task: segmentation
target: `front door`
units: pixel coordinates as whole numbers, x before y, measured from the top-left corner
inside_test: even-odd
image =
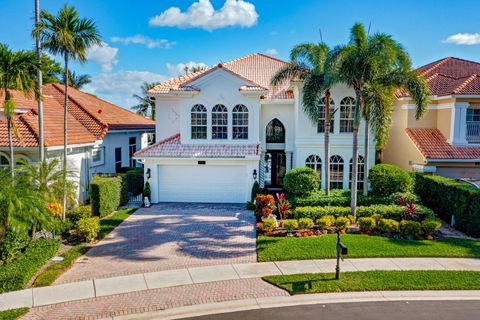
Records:
[[[265,161],[266,165],[265,172],[265,183],[267,187],[278,188],[283,187],[283,181],[286,171],[286,156],[284,151],[274,150],[270,150],[266,152]]]

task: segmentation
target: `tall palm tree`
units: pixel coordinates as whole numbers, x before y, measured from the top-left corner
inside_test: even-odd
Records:
[[[150,118],[155,121],[155,102],[150,99],[147,95],[148,91],[154,87],[159,83],[157,82],[149,83],[145,82],[141,85],[142,95],[134,94],[133,97],[138,100],[138,105],[132,106],[132,110],[134,110],[137,114],[145,116],[149,116],[149,108],[150,110]]]
[[[367,121],[366,130],[369,130],[371,121],[376,134],[382,134],[381,139],[385,138],[385,128],[390,122],[388,116],[392,112],[395,89],[404,89],[409,91],[417,106],[416,113],[417,120],[427,111],[429,91],[427,84],[421,75],[412,68],[411,61],[407,53],[402,46],[388,35],[380,33],[372,35],[368,35],[363,24],[357,23],[351,29],[350,42],[346,45],[338,46],[333,50],[328,63],[328,68],[334,70],[338,77],[339,81],[343,82],[355,90],[356,100],[353,129],[352,174],[351,213],[356,219],[359,144],[358,137],[361,115],[367,115]],[[365,143],[365,165],[368,170],[368,141]],[[364,109],[366,104],[369,109]]]
[[[68,81],[70,86],[76,89],[80,89],[85,85],[91,82],[91,78],[89,74],[84,74],[78,75],[73,71],[68,70]]]
[[[42,70],[40,66],[42,57],[41,48],[40,36],[37,32],[35,36],[36,44],[36,52],[37,62],[39,65],[37,68],[37,87],[38,92],[37,96],[38,112],[38,117],[39,139],[39,151],[40,161],[43,161],[45,159],[44,148],[44,137],[43,114],[42,87],[42,83],[43,79],[42,74]],[[35,22],[36,28],[40,21],[40,0],[34,0],[35,4]]]
[[[325,162],[324,167],[327,196],[330,191],[330,165],[329,167],[330,151],[331,107],[330,101],[331,97],[330,87],[335,83],[336,79],[333,73],[327,73],[326,64],[330,50],[328,46],[323,42],[318,44],[309,43],[299,44],[292,49],[290,55],[291,63],[280,70],[271,80],[272,85],[278,85],[292,79],[299,79],[304,81],[303,94],[303,110],[314,123],[318,123],[320,111],[320,106],[324,104],[325,121],[324,130],[324,156]]]
[[[68,74],[69,60],[78,60],[81,64],[87,61],[87,50],[95,45],[101,45],[100,35],[94,21],[86,18],[79,18],[78,13],[74,7],[65,4],[58,12],[56,17],[47,11],[42,10],[40,16],[40,21],[34,32],[39,34],[43,46],[53,55],[61,55],[64,60],[64,142],[63,164],[64,178],[63,215],[65,219],[67,179],[66,177],[67,163],[68,126],[67,125],[68,103],[68,89],[69,83]]]
[[[31,71],[38,66],[35,53],[31,51],[12,51],[5,44],[0,44],[0,82],[3,95],[4,95],[3,110],[7,123],[9,147],[10,159],[10,170],[13,178],[14,172],[14,167],[15,163],[13,145],[13,133],[19,138],[21,138],[15,125],[15,118],[14,120],[16,106],[15,101],[12,97],[11,90],[17,90],[26,95],[32,94],[35,90],[36,86],[36,79],[32,76]]]

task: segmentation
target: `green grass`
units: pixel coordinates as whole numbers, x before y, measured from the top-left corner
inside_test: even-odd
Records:
[[[63,261],[53,264],[48,267],[35,279],[34,286],[39,287],[51,285],[56,279],[70,268],[77,259],[88,251],[90,248],[83,244],[75,246],[61,255],[64,259]],[[116,227],[133,213],[137,209],[131,208],[123,209],[117,211],[112,215],[100,220],[100,229],[98,239],[101,240]]]
[[[347,234],[342,236],[342,241],[348,248],[348,258],[385,257],[480,257],[480,241],[454,238],[446,238],[434,241],[422,240],[409,240],[397,239],[375,236]],[[257,240],[258,261],[272,261],[334,258],[336,255],[336,234],[329,234],[318,237],[304,237],[300,238],[290,237],[271,237],[259,236]]]
[[[340,280],[335,280],[335,273],[305,274],[264,277],[264,280],[285,290],[292,294],[298,294],[332,292],[372,291],[393,290],[476,290],[480,289],[480,272],[476,271],[378,271],[356,272],[345,272],[341,274]]]
[[[4,311],[0,311],[0,320],[12,320],[16,319],[25,314],[29,311],[29,308],[22,308],[18,309],[13,309]]]

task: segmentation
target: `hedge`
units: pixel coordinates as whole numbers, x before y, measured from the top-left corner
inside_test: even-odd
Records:
[[[289,196],[298,196],[307,195],[319,189],[320,185],[320,177],[317,171],[313,169],[306,167],[300,167],[288,171],[284,178],[284,188]]]
[[[117,209],[121,205],[124,203],[123,201],[126,196],[126,190],[124,180],[124,178],[117,176],[108,177],[106,176],[94,176],[90,183],[90,199],[92,207],[92,212],[94,216],[104,217]]]
[[[421,173],[416,173],[416,179],[415,192],[420,196],[424,204],[435,211],[443,220],[450,222],[452,215],[455,217],[455,227],[459,230],[473,237],[480,237],[480,190],[475,187],[459,181],[439,176],[430,175]]]
[[[351,200],[351,194],[350,190],[332,190],[329,196],[327,196],[325,191],[321,190],[320,191],[314,192],[309,195],[301,197],[291,197],[290,200],[293,206],[342,206],[340,207],[350,206]],[[393,204],[392,198],[375,195],[364,196],[360,191],[357,197],[357,205],[367,206],[375,204]]]
[[[387,196],[397,192],[409,192],[413,191],[414,184],[414,180],[410,174],[401,168],[397,166],[389,164],[378,164],[369,169],[369,179],[373,193],[380,195]]]
[[[130,193],[134,195],[137,195],[142,193],[143,192],[144,184],[144,173],[143,168],[136,168],[126,172],[125,175],[128,191]]]
[[[0,293],[23,289],[39,268],[56,253],[60,245],[60,241],[51,239],[41,239],[32,242],[28,245],[22,255],[21,255],[13,262],[0,267]]]

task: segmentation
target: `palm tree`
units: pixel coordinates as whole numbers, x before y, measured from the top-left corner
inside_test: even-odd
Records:
[[[36,45],[36,52],[37,62],[39,65],[37,68],[37,87],[38,92],[37,96],[38,112],[38,117],[39,139],[39,151],[40,161],[43,161],[45,156],[44,151],[44,137],[43,114],[42,87],[42,83],[43,79],[42,74],[42,70],[40,66],[42,57],[41,48],[40,36],[37,32],[35,35]],[[40,4],[39,0],[35,0],[35,23],[37,27],[40,21]]]
[[[142,93],[142,95],[134,94],[133,97],[138,100],[138,104],[134,106],[132,106],[132,110],[134,110],[137,114],[145,116],[148,116],[149,112],[149,108],[150,110],[150,118],[155,121],[155,102],[150,99],[147,95],[148,91],[153,88],[158,84],[158,82],[150,83],[144,82],[141,87]]]
[[[68,128],[67,124],[68,104],[68,88],[69,84],[68,73],[69,72],[68,65],[70,59],[77,60],[82,63],[86,62],[87,58],[87,50],[95,45],[101,45],[100,35],[94,21],[90,19],[78,17],[78,13],[74,7],[65,4],[58,12],[56,17],[47,11],[42,10],[40,16],[40,21],[34,32],[39,34],[43,46],[53,55],[61,55],[64,60],[64,143],[63,163],[64,177],[63,216],[65,219],[67,183],[66,175],[67,161]]]
[[[358,142],[358,133],[362,114],[366,116],[367,121],[366,126],[367,139],[371,120],[376,136],[380,137],[380,142],[384,141],[386,133],[390,123],[389,117],[393,109],[393,105],[395,89],[404,89],[409,91],[417,105],[416,116],[418,120],[427,110],[429,91],[427,84],[421,75],[412,68],[411,61],[407,53],[402,46],[388,35],[380,33],[372,35],[368,35],[363,24],[357,23],[351,29],[349,44],[336,47],[331,54],[328,64],[328,68],[334,70],[339,80],[354,89],[356,97],[353,130],[351,213],[356,218],[359,143]],[[368,142],[366,139],[365,148],[365,165],[368,170]]]
[[[303,110],[314,123],[317,123],[319,119],[320,107],[323,103],[325,113],[324,140],[325,154],[324,156],[325,162],[324,166],[327,196],[330,191],[330,168],[329,164],[330,152],[331,107],[330,103],[331,97],[330,88],[336,81],[333,73],[327,74],[326,64],[330,50],[328,46],[323,42],[318,44],[308,43],[298,45],[293,48],[290,55],[291,63],[280,70],[271,80],[272,85],[278,85],[292,79],[299,79],[304,81],[303,94]]]
[[[19,51],[15,52],[11,50],[4,44],[0,44],[0,81],[2,92],[4,96],[3,111],[7,122],[10,160],[10,170],[13,178],[14,172],[14,167],[15,163],[13,145],[13,133],[20,139],[19,133],[15,125],[15,114],[16,104],[11,94],[11,90],[17,90],[26,95],[33,93],[36,88],[36,79],[32,75],[31,71],[38,66],[36,59],[35,53],[31,51]]]
[[[78,75],[74,72],[69,70],[68,73],[68,81],[71,87],[75,88],[76,89],[80,89],[85,85],[91,82],[91,78],[90,75],[86,74]]]

